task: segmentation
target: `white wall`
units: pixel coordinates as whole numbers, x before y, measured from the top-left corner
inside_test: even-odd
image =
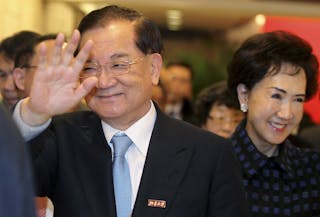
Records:
[[[0,12],[1,16],[0,21],[0,40],[18,31],[23,30],[30,30],[40,32],[42,31],[43,22],[42,24],[43,19],[42,0],[0,0]]]
[[[13,34],[18,31],[24,30],[28,30],[35,31],[41,33],[53,33],[62,32],[68,35],[70,34],[77,24],[75,15],[76,13],[70,5],[71,4],[60,2],[53,2],[42,0],[0,0],[0,12],[1,16],[0,21],[0,40]]]

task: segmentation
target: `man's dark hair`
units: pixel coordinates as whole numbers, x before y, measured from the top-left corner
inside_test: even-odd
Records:
[[[35,52],[35,47],[40,43],[47,40],[54,40],[57,36],[57,34],[47,34],[40,36],[34,40],[29,42],[30,43],[26,43],[26,46],[18,52],[16,56],[14,61],[15,63],[15,67],[28,67],[32,57],[34,56]]]
[[[115,5],[111,5],[100,9],[95,10],[91,12],[83,18],[78,27],[81,34],[85,33],[87,31],[96,28],[102,28],[106,26],[111,22],[117,20],[122,20],[134,23],[136,36],[136,45],[144,54],[161,53],[163,49],[163,46],[161,36],[159,29],[155,23],[149,19],[145,17],[140,13],[132,9],[121,7]]]
[[[175,66],[180,66],[185,68],[189,70],[191,74],[191,78],[193,78],[193,69],[192,65],[187,62],[183,61],[171,61],[166,64],[166,69],[170,69],[168,68]]]
[[[20,31],[11,36],[4,39],[0,44],[0,54],[1,54],[5,57],[13,61],[15,60],[17,53],[18,53],[23,49],[30,43],[34,41],[37,37],[41,36],[38,33],[30,31]]]

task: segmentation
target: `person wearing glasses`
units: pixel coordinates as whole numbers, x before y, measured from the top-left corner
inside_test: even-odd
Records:
[[[55,49],[50,55],[43,44],[40,48],[40,57],[34,77],[29,97],[19,102],[14,113],[14,117],[31,148],[35,173],[37,194],[50,197],[54,205],[54,216],[64,217],[69,216],[86,217],[90,216],[101,217],[133,217],[164,216],[171,217],[184,216],[221,217],[248,216],[243,189],[240,179],[239,166],[233,153],[230,141],[181,121],[166,116],[151,100],[152,86],[158,84],[162,62],[162,42],[159,29],[153,22],[132,9],[112,5],[92,11],[83,18],[66,47],[62,50],[64,37],[61,33],[57,36]],[[84,96],[91,111],[85,111],[60,115],[78,103]],[[50,61],[44,57],[51,55]],[[77,48],[76,57],[72,56]]]
[[[6,108],[7,108],[11,111],[20,98],[16,87],[14,81],[12,73],[14,69],[14,61],[16,56],[19,51],[25,48],[28,44],[33,42],[40,34],[30,31],[20,31],[9,37],[8,37],[1,41],[0,46],[0,93],[2,96],[2,100]]]
[[[233,143],[235,152],[241,165],[242,177],[252,217],[274,217],[295,216],[314,217],[320,215],[320,153],[311,149],[298,147],[297,144],[293,144],[288,137],[299,124],[303,116],[303,110],[304,102],[314,96],[318,88],[318,60],[312,52],[312,47],[303,39],[291,33],[283,31],[275,31],[255,35],[247,39],[234,54],[228,69],[228,85],[233,94],[238,97],[241,110],[246,113],[246,117],[239,125],[231,138]]]
[[[233,133],[238,125],[244,117],[244,113],[240,111],[240,106],[236,98],[233,97],[228,89],[226,81],[222,81],[213,84],[210,86],[202,90],[197,97],[195,103],[195,115],[199,126],[216,134],[225,138],[229,138]]]

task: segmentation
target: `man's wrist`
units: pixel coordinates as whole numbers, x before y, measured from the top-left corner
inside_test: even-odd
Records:
[[[23,99],[21,104],[20,115],[21,118],[25,124],[27,124],[31,126],[37,126],[42,125],[48,121],[51,117],[45,114],[41,114],[37,113],[30,108],[29,102],[30,98],[28,97],[24,99]]]

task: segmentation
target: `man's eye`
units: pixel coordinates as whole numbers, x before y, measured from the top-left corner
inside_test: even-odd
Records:
[[[92,72],[97,71],[97,67],[93,66],[84,66],[83,71],[86,72]]]
[[[278,93],[274,94],[270,97],[276,99],[281,99],[283,97],[279,94]]]
[[[114,62],[116,63],[112,63],[111,67],[114,69],[126,69],[127,68],[129,64],[126,62]]]
[[[223,121],[225,118],[223,116],[220,116],[216,117],[219,121]]]
[[[3,72],[0,72],[0,78],[4,79],[8,77],[8,74]]]

